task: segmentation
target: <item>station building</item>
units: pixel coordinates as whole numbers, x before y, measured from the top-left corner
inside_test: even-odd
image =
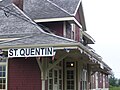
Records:
[[[10,0],[0,0],[0,90],[109,90],[109,82],[108,77],[111,73],[111,68],[103,61],[101,56],[96,53],[89,45],[95,43],[94,39],[88,34],[86,32],[86,27],[82,5],[82,0]]]

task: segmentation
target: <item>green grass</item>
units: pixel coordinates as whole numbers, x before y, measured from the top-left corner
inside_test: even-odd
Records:
[[[110,90],[120,90],[120,87],[110,87]]]

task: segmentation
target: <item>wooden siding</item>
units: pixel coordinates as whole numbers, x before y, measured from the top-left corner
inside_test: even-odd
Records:
[[[79,10],[80,12],[79,8],[75,16],[75,17],[78,22],[80,22],[80,17]]]
[[[8,90],[40,90],[42,89],[41,82],[41,77],[39,76],[41,76],[39,68],[35,59],[36,58],[28,58],[30,59],[26,58],[27,59],[23,58],[14,58],[7,60],[9,61],[8,64],[9,64],[8,67]]]
[[[98,75],[98,88],[103,88],[103,74],[99,72]]]
[[[70,23],[68,22],[66,22],[66,37],[70,39],[72,38],[71,35],[72,31],[72,27]]]
[[[63,22],[47,22],[45,23],[40,23],[43,25],[49,28],[50,31],[57,35],[62,36],[63,36]],[[38,23],[38,25],[39,25],[39,24]]]
[[[80,40],[80,29],[76,24],[75,29],[75,40],[79,42]]]
[[[96,87],[96,74],[93,74],[91,77],[91,89],[95,89]]]
[[[109,81],[107,73],[105,76],[105,88],[109,88]]]
[[[12,0],[12,2],[22,10],[23,10],[23,0]]]

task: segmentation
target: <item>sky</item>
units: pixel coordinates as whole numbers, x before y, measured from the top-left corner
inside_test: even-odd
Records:
[[[116,78],[120,78],[120,0],[82,0],[84,13],[86,24],[87,30],[86,32],[92,36],[95,40],[96,41],[94,45],[90,45],[91,47],[95,49],[96,53],[97,53],[101,56],[102,56],[104,62],[112,68],[113,73]]]

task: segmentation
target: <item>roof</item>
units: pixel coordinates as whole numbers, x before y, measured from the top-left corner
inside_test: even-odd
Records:
[[[0,22],[1,20],[0,25],[0,35],[10,35],[15,34],[13,35],[18,34],[33,33],[37,33],[39,32],[40,34],[40,30],[42,32],[43,30],[39,28],[39,30],[36,24],[21,11],[14,5],[12,4],[10,4],[6,6],[1,6],[0,9]]]
[[[66,17],[73,16],[73,14],[74,14],[77,7],[80,1],[81,0],[24,0],[24,5],[23,5],[24,7],[23,8],[26,13],[33,19],[37,19],[50,18],[57,18]]]
[[[14,4],[10,3],[9,4],[4,2],[2,3],[0,3],[0,22],[0,48],[3,49],[7,49],[13,47],[25,46],[27,47],[31,46],[48,45],[46,46],[51,45],[69,45],[78,46],[91,55],[98,59],[98,57],[96,56],[86,48],[86,47],[79,43],[73,40],[62,37],[52,34],[44,32],[39,26],[35,23],[27,16],[17,7]]]
[[[65,38],[52,34],[44,32],[41,28],[28,17],[18,8],[13,4],[11,2],[10,4],[5,6],[6,5],[0,6],[0,22],[1,20],[0,25],[0,45],[2,49],[2,46],[14,46],[21,45],[38,44],[51,44],[49,43],[56,44],[62,44],[71,43],[75,43],[75,41]]]
[[[82,24],[83,31],[84,30],[86,30],[85,20],[84,17],[84,13],[82,9],[83,9],[82,5],[82,1],[80,0],[24,0],[23,5],[23,9],[26,14],[36,22],[42,22],[57,21],[55,20],[59,21],[63,20],[64,21],[74,21],[80,28]],[[77,21],[75,17],[76,14],[79,9],[80,14],[80,18],[81,22]]]
[[[2,5],[6,5],[12,2],[9,0],[0,0],[0,7]]]
[[[49,0],[24,0],[24,6],[23,4],[24,8],[23,6],[24,11],[28,14],[26,15],[29,15],[30,18],[34,19],[38,19],[53,18],[66,17],[70,16],[70,14],[58,7],[57,6],[57,5],[52,4],[54,3],[49,2]]]

